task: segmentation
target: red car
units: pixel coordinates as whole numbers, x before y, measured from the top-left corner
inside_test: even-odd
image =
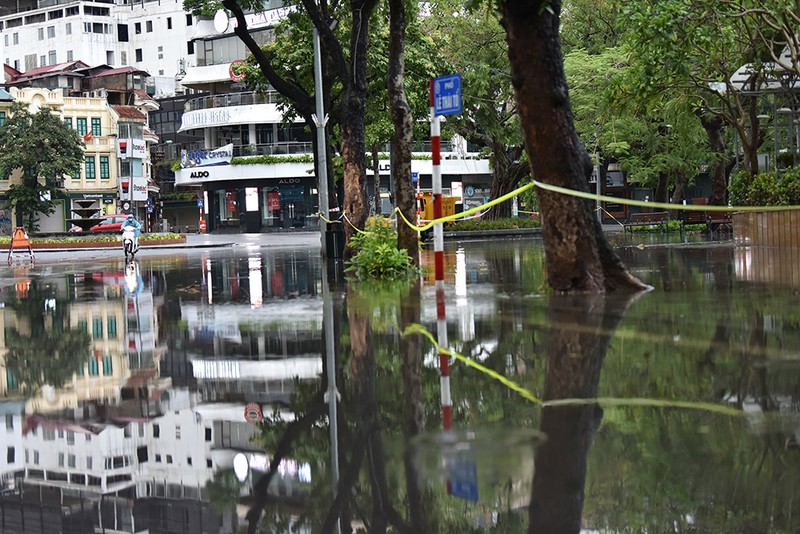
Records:
[[[123,214],[110,214],[103,217],[101,222],[89,228],[89,231],[94,232],[120,231],[123,223],[126,221],[127,216]]]

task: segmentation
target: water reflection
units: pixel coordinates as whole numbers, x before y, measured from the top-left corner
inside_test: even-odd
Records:
[[[0,385],[5,461],[1,461],[0,532],[237,532],[241,529],[286,532],[349,532],[362,525],[368,532],[573,531],[584,529],[619,531],[792,531],[797,513],[798,426],[800,329],[794,295],[776,278],[740,268],[742,249],[716,244],[622,246],[620,253],[634,273],[656,289],[635,301],[547,295],[542,248],[534,240],[467,244],[446,249],[446,304],[449,347],[516,383],[538,398],[598,397],[680,400],[729,406],[744,414],[736,418],[699,410],[594,404],[540,408],[484,373],[451,359],[451,381],[456,445],[443,436],[437,352],[424,337],[400,335],[412,323],[437,331],[436,299],[431,276],[411,285],[356,286],[344,284],[338,271],[326,286],[317,250],[183,253],[141,260],[130,268],[120,261],[0,267]],[[423,461],[413,442],[438,453]],[[511,453],[523,435],[526,453]]]

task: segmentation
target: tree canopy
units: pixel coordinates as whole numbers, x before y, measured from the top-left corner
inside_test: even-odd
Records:
[[[40,214],[50,215],[55,210],[52,196],[58,193],[59,183],[64,177],[78,174],[83,160],[83,142],[75,131],[68,127],[60,117],[47,108],[32,112],[23,103],[15,103],[10,110],[10,115],[0,128],[0,176],[10,177],[16,174],[20,177],[19,183],[12,184],[5,198],[6,205],[16,209],[18,220],[23,220],[30,230],[36,230]]]

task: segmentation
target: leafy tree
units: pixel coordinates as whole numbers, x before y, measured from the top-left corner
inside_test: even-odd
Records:
[[[10,111],[10,115],[0,128],[0,175],[8,177],[17,172],[21,180],[11,185],[5,197],[5,205],[16,210],[18,221],[22,221],[32,231],[38,229],[39,214],[50,215],[56,210],[52,197],[58,193],[58,182],[66,175],[73,175],[79,171],[83,156],[83,144],[79,136],[47,107],[34,112],[29,111],[25,104],[15,102]]]
[[[770,91],[769,81],[773,76],[771,38],[775,31],[756,17],[747,2],[684,0],[671,0],[663,2],[635,2],[628,4],[622,12],[624,24],[628,31],[625,37],[631,74],[624,92],[641,99],[668,94],[682,93],[693,103],[694,111],[707,133],[708,145],[718,154],[714,160],[714,180],[711,203],[724,204],[728,176],[739,155],[731,155],[724,140],[724,127],[731,128],[741,148],[741,165],[750,178],[758,173],[758,150],[767,136],[760,116],[773,107],[764,99],[764,93]]]

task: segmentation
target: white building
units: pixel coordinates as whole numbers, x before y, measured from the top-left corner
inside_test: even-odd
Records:
[[[152,74],[150,93],[156,96],[175,94],[175,77],[180,77],[187,67],[194,65],[196,56],[192,38],[197,18],[183,11],[182,0],[72,0],[19,2],[19,9],[7,8],[0,17],[0,55],[5,65],[22,72],[41,67],[77,60],[93,65],[105,64],[114,67],[132,66]]]

